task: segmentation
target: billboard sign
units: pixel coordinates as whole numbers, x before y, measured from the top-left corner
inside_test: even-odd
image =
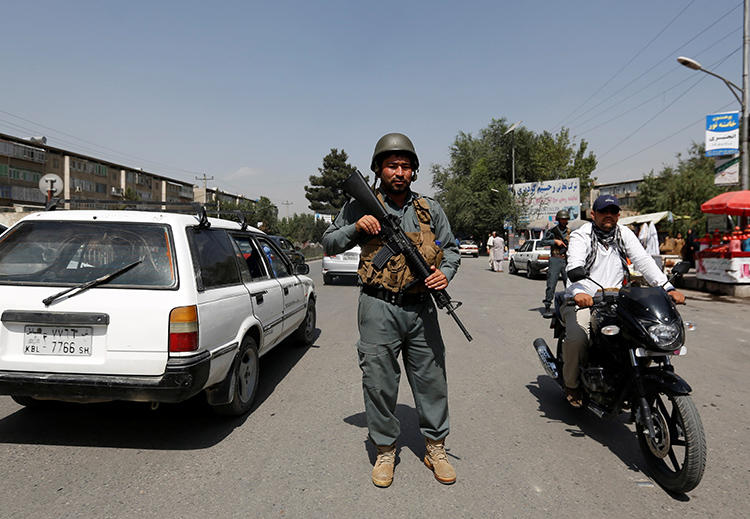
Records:
[[[569,211],[571,219],[580,218],[580,182],[579,178],[566,179],[516,184],[515,193],[523,207],[523,211],[519,219],[520,223],[524,225],[536,220],[543,219],[553,223],[556,213],[560,210],[565,209]]]
[[[719,185],[734,185],[739,184],[739,154],[732,157],[718,158],[715,159],[715,175],[714,184]]]
[[[730,155],[739,153],[739,112],[729,112],[725,113],[707,115],[706,120],[705,155],[708,157],[724,155]]]

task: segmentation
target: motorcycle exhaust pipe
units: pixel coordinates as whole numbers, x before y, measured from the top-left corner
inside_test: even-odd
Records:
[[[551,352],[546,342],[543,338],[536,338],[533,344],[545,372],[553,379],[558,379],[559,375],[558,370]]]

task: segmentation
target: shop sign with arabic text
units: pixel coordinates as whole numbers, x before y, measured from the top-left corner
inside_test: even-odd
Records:
[[[706,116],[706,129],[705,154],[707,157],[734,154],[739,152],[739,112],[729,112],[727,113],[713,114]]]

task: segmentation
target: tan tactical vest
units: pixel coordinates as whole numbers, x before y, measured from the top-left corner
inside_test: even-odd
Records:
[[[380,286],[392,292],[398,292],[409,290],[417,281],[406,261],[403,254],[399,254],[392,257],[381,271],[376,270],[372,264],[372,260],[383,245],[381,238],[376,236],[362,246],[358,273],[364,285]],[[443,257],[443,250],[435,242],[435,236],[430,227],[431,218],[427,201],[421,197],[417,197],[413,202],[420,228],[420,232],[406,232],[407,237],[413,242],[429,265],[439,267]],[[409,292],[421,292],[426,290],[424,285],[420,283]],[[383,202],[382,195],[378,192],[377,197]]]

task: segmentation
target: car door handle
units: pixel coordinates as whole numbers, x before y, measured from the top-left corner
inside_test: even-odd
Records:
[[[288,295],[289,293],[289,289],[290,288],[286,287],[285,286],[283,290],[285,295]]]
[[[251,297],[255,297],[256,299],[257,304],[262,304],[264,300],[264,296],[267,292],[267,290],[261,290],[263,291],[251,292],[250,295]]]

